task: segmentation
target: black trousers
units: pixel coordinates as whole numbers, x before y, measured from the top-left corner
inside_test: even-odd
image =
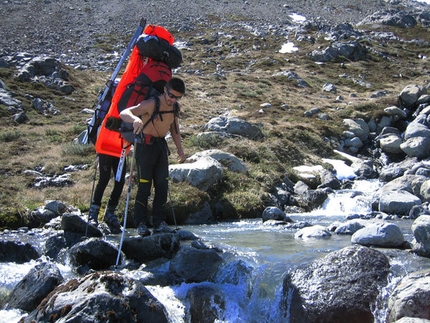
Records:
[[[136,227],[142,222],[149,226],[148,211],[148,199],[151,193],[152,182],[154,186],[153,211],[153,224],[156,228],[161,222],[165,221],[165,205],[167,201],[169,172],[168,169],[168,147],[164,138],[153,138],[152,144],[135,144],[135,154],[139,180],[134,209],[134,220]]]
[[[92,203],[100,206],[102,202],[102,198],[105,190],[108,184],[112,174],[115,178],[120,158],[112,156],[103,154],[99,154],[99,179],[97,185],[95,189],[93,198]],[[124,165],[119,182],[115,181],[108,203],[108,206],[116,207],[119,203],[119,199],[123,190],[124,185],[125,181],[126,167]]]

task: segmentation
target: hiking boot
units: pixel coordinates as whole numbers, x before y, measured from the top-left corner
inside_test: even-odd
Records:
[[[163,221],[162,223],[153,229],[153,232],[154,234],[159,233],[172,233],[175,231],[168,227],[167,223]]]
[[[139,235],[143,237],[148,236],[151,234],[151,233],[147,227],[144,223],[140,223],[138,226],[137,231]]]
[[[88,217],[88,223],[96,227],[98,226],[98,217],[100,209],[100,206],[93,204],[91,204]]]
[[[104,221],[108,226],[112,234],[116,234],[121,233],[121,226],[119,222],[114,213],[115,209],[114,207],[108,206],[105,212],[104,217]]]

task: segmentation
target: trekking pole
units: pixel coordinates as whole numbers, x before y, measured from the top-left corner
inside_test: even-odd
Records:
[[[175,214],[172,200],[171,195],[170,184],[168,187],[169,199],[170,207],[171,205],[172,215],[173,217],[176,230],[178,230],[178,228]]]
[[[91,204],[93,200],[95,188],[95,184],[97,176],[98,164],[98,154],[96,154],[95,166],[95,170],[93,178],[93,182],[92,187],[90,201],[90,207],[91,209]],[[88,212],[87,220],[86,224],[85,237],[87,237],[88,232],[89,218],[90,212]]]
[[[137,41],[139,37],[142,33],[146,25],[146,18],[141,18],[139,25],[135,32],[126,49],[110,78],[107,82],[103,92],[99,97],[95,111],[101,110],[101,105],[110,91],[112,86],[114,83],[116,78],[120,71],[123,64],[128,57]],[[89,134],[88,131],[82,140],[83,143],[88,143]],[[95,119],[90,121],[94,123],[89,125],[94,126],[96,117],[92,119]]]
[[[135,158],[135,156],[132,156],[132,159],[130,163],[130,172],[128,182],[128,188],[127,193],[125,210],[123,224],[123,228],[119,246],[118,253],[116,261],[116,266],[118,266],[125,234],[126,228],[127,219],[129,203],[131,192],[132,183],[133,165],[133,161]],[[134,145],[136,142],[136,137],[134,137]]]

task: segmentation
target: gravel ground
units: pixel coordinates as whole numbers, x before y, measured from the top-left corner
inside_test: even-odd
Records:
[[[309,19],[318,17],[325,22],[335,24],[343,22],[357,23],[375,11],[397,7],[400,1],[368,0],[294,0],[288,1],[270,0],[266,1],[256,0],[154,0],[150,1],[128,0],[113,0],[109,1],[95,0],[11,0],[2,1],[0,9],[1,26],[0,31],[0,56],[12,54],[23,51],[33,54],[49,54],[57,57],[62,54],[73,56],[75,60],[96,58],[98,54],[94,52],[93,46],[97,35],[119,34],[128,36],[133,33],[141,17],[146,18],[148,23],[160,24],[172,31],[183,29],[191,29],[197,24],[206,24],[215,29],[232,20],[246,21],[258,24],[271,24],[278,27],[290,22],[289,14],[296,13],[302,15]],[[401,0],[403,4],[414,3],[409,0]],[[209,25],[209,21],[216,21],[217,25]]]

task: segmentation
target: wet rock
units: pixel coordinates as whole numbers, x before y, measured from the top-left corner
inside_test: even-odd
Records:
[[[297,231],[294,235],[295,239],[329,239],[332,235],[328,228],[325,227],[320,225],[314,225],[316,226],[311,226],[303,228]]]
[[[320,179],[321,183],[317,188],[321,189],[327,187],[333,189],[339,189],[341,188],[341,184],[340,182],[334,174],[330,171],[326,169],[323,169],[320,174]]]
[[[224,293],[220,289],[213,285],[212,286],[206,285],[208,286],[196,286],[190,289],[187,294],[187,298],[190,304],[189,309],[190,322],[211,323],[223,320],[223,312],[226,307],[226,301]]]
[[[44,255],[51,258],[52,259],[57,259],[61,251],[66,249],[67,247],[67,243],[63,233],[57,233],[46,240],[44,247]]]
[[[161,323],[168,322],[168,315],[165,308],[145,287],[141,282],[126,277],[119,273],[109,272],[102,272],[88,275],[79,279],[72,279],[65,283],[56,287],[49,295],[38,307],[38,308],[23,319],[23,323],[38,322],[47,322],[54,321],[90,323],[91,322],[125,322],[129,323],[146,322],[157,322]]]
[[[316,260],[309,264],[299,267],[284,278],[281,305],[285,317],[289,317],[291,323],[309,323],[313,322],[326,323],[339,323],[343,322],[356,323],[373,323],[374,319],[371,307],[379,293],[380,287],[385,285],[390,268],[389,260],[385,255],[376,250],[360,246],[351,246],[331,253],[321,259]]]
[[[28,274],[16,285],[11,294],[7,307],[9,309],[17,308],[27,312],[33,311],[46,296],[58,285],[63,282],[63,278],[56,264],[44,262],[45,263],[38,264],[30,270]]]
[[[142,237],[138,236],[125,238],[123,242],[122,250],[128,259],[131,259],[139,263],[144,263],[160,258],[171,258],[178,252],[180,244],[178,235],[174,234],[159,234],[146,237]]]
[[[212,281],[220,266],[223,262],[222,258],[215,249],[197,249],[190,247],[182,249],[171,261],[170,266],[171,273],[177,277],[179,281],[184,281],[187,283],[207,281]]]
[[[96,238],[92,238],[76,244],[70,248],[69,253],[71,262],[75,266],[87,266],[92,269],[96,270],[100,270],[107,269],[116,264],[117,254],[118,256],[118,251],[117,247],[113,245],[109,242]]]
[[[40,256],[38,252],[35,247],[28,243],[17,242],[13,241],[0,241],[0,262],[13,262],[21,264],[39,258]]]
[[[267,207],[263,212],[262,217],[262,221],[265,222],[271,220],[277,220],[285,222],[293,222],[292,219],[287,216],[285,212],[280,209],[276,207]]]
[[[327,188],[322,188],[324,189],[309,190],[305,192],[301,197],[300,195],[300,205],[308,211],[315,209],[321,206],[327,198],[332,189]]]
[[[75,214],[69,213],[63,213],[61,220],[61,228],[66,232],[74,233],[79,236],[84,236],[86,232],[89,237],[102,237],[103,235],[99,229],[94,226],[90,225],[80,216]]]
[[[334,231],[336,234],[345,235],[351,235],[355,233],[357,231],[363,228],[364,228],[368,221],[364,220],[357,219],[355,220],[350,220],[344,223],[340,223],[334,224]]]
[[[394,322],[404,317],[418,318],[423,319],[430,320],[430,274],[427,272],[419,272],[410,274],[402,279],[390,296],[388,302],[388,318],[387,322]]]

